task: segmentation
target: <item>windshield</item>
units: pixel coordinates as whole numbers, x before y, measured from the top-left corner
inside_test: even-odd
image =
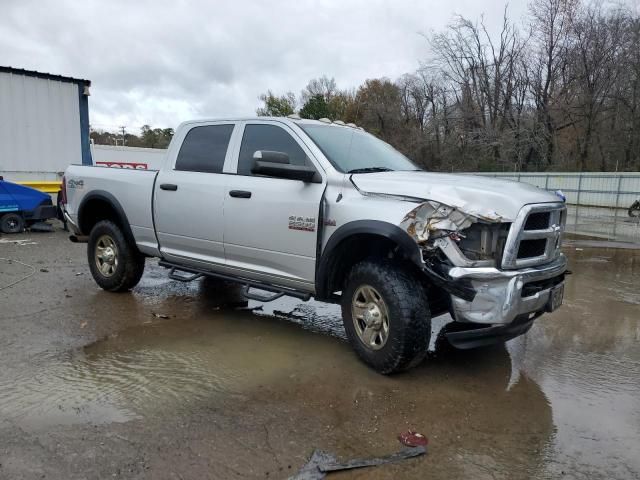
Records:
[[[336,169],[344,173],[362,173],[379,171],[402,170],[419,170],[416,166],[407,158],[388,144],[365,132],[354,128],[339,127],[327,125],[305,124],[298,124],[311,138],[322,151]]]

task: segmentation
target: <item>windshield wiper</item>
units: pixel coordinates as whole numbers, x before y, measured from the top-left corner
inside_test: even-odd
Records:
[[[366,173],[383,172],[392,171],[394,170],[386,167],[366,167],[364,168],[358,168],[350,170],[346,173]]]

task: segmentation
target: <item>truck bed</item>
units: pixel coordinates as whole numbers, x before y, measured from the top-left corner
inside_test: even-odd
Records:
[[[114,198],[125,213],[137,245],[143,251],[152,252],[157,249],[157,240],[154,232],[153,223],[152,199],[154,184],[158,171],[113,168],[98,166],[86,166],[72,165],[65,172],[67,199],[66,209],[69,216],[74,223],[78,224],[78,211],[81,204],[86,195],[97,196],[103,195],[109,198]]]

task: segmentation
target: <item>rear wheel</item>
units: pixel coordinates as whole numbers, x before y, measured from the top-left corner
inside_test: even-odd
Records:
[[[87,251],[89,264],[92,275],[97,284],[103,289],[114,292],[122,292],[133,288],[139,281],[144,271],[145,257],[137,250],[135,246],[126,239],[119,226],[109,220],[97,222],[91,231],[89,238]]]
[[[0,230],[4,233],[10,234],[11,233],[19,233],[23,231],[25,225],[23,217],[21,215],[14,213],[10,213],[3,215],[0,219]]]
[[[403,370],[419,364],[426,357],[431,333],[430,314],[427,298],[423,287],[416,277],[407,269],[400,265],[387,261],[364,261],[353,267],[342,295],[342,313],[345,330],[352,346],[363,361],[381,373],[388,374]]]

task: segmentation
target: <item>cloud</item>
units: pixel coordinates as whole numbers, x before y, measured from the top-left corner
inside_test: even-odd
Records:
[[[211,2],[163,1],[70,1],[3,0],[3,14],[0,20],[0,48],[2,64],[89,79],[93,84],[90,102],[91,125],[107,128],[125,125],[134,130],[145,124],[174,127],[189,118],[254,114],[259,102],[257,96],[268,89],[278,92],[293,91],[297,94],[310,79],[324,74],[334,77],[341,88],[355,87],[367,78],[384,76],[394,78],[416,69],[429,55],[427,42],[420,34],[444,28],[456,12],[475,19],[484,12],[490,25],[499,23],[504,5],[470,0],[435,1],[405,0],[390,2],[380,0],[270,1],[221,1]],[[510,1],[510,10],[516,19],[526,11],[526,0]]]

